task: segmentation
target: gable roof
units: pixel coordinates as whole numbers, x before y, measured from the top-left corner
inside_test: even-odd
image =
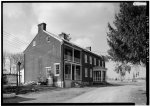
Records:
[[[99,55],[95,53],[84,48],[70,41],[68,41],[64,39],[63,39],[59,36],[44,30],[43,31],[43,32],[53,37],[62,43],[65,42],[66,42],[72,45],[73,46],[75,46],[85,51],[93,54],[99,57],[103,56],[101,55]],[[30,44],[29,44],[25,50],[23,52],[27,51],[26,50]],[[32,42],[34,39],[31,41]],[[36,36],[35,35],[35,37],[36,37]]]
[[[61,42],[64,41],[62,42],[66,42],[72,45],[73,46],[75,46],[85,51],[93,54],[99,57],[100,57],[102,56],[95,53],[84,48],[70,41],[68,41],[64,39],[63,39],[57,35],[54,34],[47,31],[43,30],[44,32],[50,35],[55,38]]]
[[[54,34],[44,30],[42,31],[49,35],[53,37],[61,42],[63,41],[60,37]]]

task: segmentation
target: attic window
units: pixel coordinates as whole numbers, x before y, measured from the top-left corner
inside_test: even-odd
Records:
[[[36,41],[33,41],[33,46],[36,46]]]
[[[48,43],[50,42],[50,38],[49,35],[46,39]]]

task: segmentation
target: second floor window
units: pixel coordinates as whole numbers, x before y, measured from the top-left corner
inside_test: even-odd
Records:
[[[100,66],[100,59],[98,65]]]
[[[104,63],[105,64],[103,60],[102,62],[102,67],[104,67]]]
[[[92,57],[90,55],[90,64],[92,64]]]
[[[87,63],[87,55],[85,53],[85,63]]]
[[[33,41],[33,46],[36,46],[36,41]]]
[[[103,67],[105,67],[105,61],[103,61]]]
[[[96,65],[96,58],[94,58],[94,65]]]

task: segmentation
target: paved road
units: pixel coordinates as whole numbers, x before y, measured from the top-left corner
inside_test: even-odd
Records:
[[[24,103],[35,103],[39,102],[46,103],[51,103],[55,102],[56,103],[60,102],[67,103],[103,103],[116,102],[114,103],[125,102],[123,103],[128,102],[126,103],[132,102],[133,104],[133,98],[131,94],[133,94],[133,92],[139,92],[139,90],[145,90],[145,86],[144,88],[143,84],[124,84],[120,86],[116,86],[100,87],[92,87],[87,89],[89,90],[85,92],[84,92],[80,95],[76,95],[81,93],[81,90],[85,91],[86,88],[72,88],[59,91],[47,92],[45,92],[37,94],[24,95],[21,97],[28,98],[32,98],[31,100],[23,101],[21,102]],[[75,96],[72,96],[73,95]]]

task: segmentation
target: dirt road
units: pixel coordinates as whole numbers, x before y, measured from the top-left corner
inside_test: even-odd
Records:
[[[99,103],[106,102],[104,103],[113,102],[132,102],[130,97],[131,97],[130,95],[131,91],[132,93],[134,88],[135,90],[136,86],[128,85],[124,86],[118,86],[106,87],[98,88],[90,92],[88,92],[72,99],[66,101],[64,102],[68,102],[77,103],[75,102],[84,103]]]
[[[21,99],[17,102],[22,103],[105,103],[103,102],[108,103],[113,102],[117,103],[121,102],[126,103],[132,102],[133,103],[137,102],[137,104],[146,104],[146,100],[145,89],[144,83],[134,83],[130,84],[128,83],[126,84],[120,84],[111,86],[101,87],[91,87],[77,88],[73,88],[61,89],[57,91],[49,91],[37,93],[33,93],[25,95],[19,95],[19,99]]]
[[[98,88],[94,90],[81,95],[72,99],[65,101],[65,102],[69,103],[67,102],[76,103],[108,103],[113,102],[118,103],[122,102],[123,103],[130,103],[128,102],[139,104],[146,104],[146,95],[144,94],[146,89],[144,85],[144,82],[140,83],[130,84],[121,84],[121,86],[102,87]]]

